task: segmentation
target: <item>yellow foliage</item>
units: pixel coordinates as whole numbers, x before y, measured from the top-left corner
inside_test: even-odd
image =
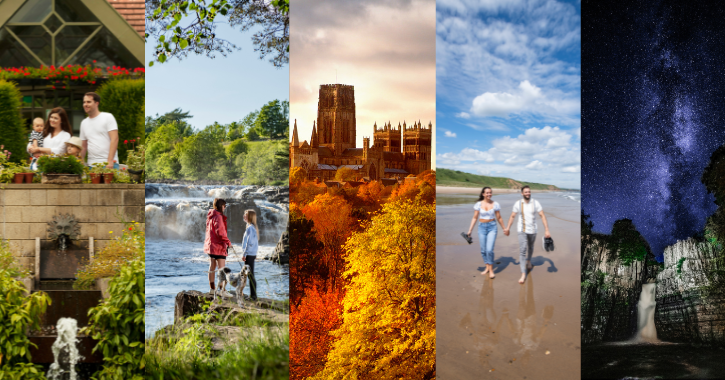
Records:
[[[87,289],[93,286],[96,279],[111,277],[115,276],[120,270],[122,266],[133,260],[138,259],[144,260],[145,256],[145,239],[144,226],[137,222],[133,221],[129,223],[123,222],[126,226],[122,235],[110,241],[106,247],[101,252],[97,254],[93,261],[79,270],[76,275],[77,280],[74,284],[74,288],[79,289]]]
[[[355,181],[356,179],[356,172],[353,170],[347,167],[340,167],[336,172],[335,177],[335,181],[345,182],[350,181]]]
[[[290,169],[289,176],[290,180],[290,184],[299,184],[305,181],[307,177],[307,174],[305,170],[301,167],[294,167]]]
[[[343,302],[343,324],[331,334],[337,338],[329,354],[326,368],[311,378],[316,379],[435,379],[435,320],[436,308],[435,285],[435,205],[423,201],[420,197],[412,201],[404,199],[384,205],[381,213],[374,216],[365,230],[352,235],[345,245],[347,269],[344,275],[350,279]]]

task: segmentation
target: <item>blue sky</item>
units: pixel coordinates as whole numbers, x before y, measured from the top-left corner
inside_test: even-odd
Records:
[[[438,0],[436,13],[437,139],[436,164],[438,168],[448,168],[476,174],[507,177],[519,180],[557,185],[566,188],[580,188],[581,146],[581,7],[580,3],[548,0],[492,1]]]
[[[148,67],[148,62],[155,51],[156,41],[148,41],[145,48],[146,62],[146,116],[153,116],[165,113],[179,107],[193,115],[188,121],[193,126],[200,129],[215,122],[227,124],[233,121],[239,121],[250,112],[259,109],[270,100],[289,100],[289,67],[276,68],[265,59],[260,60],[251,43],[251,36],[255,30],[243,33],[224,24],[219,24],[216,34],[242,48],[224,57],[217,53],[214,59],[201,55],[191,55],[182,60],[173,59],[162,64],[156,62],[153,67]]]

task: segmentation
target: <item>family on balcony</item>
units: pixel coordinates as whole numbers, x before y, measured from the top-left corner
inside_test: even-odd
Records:
[[[88,116],[81,122],[80,137],[72,137],[72,131],[68,117],[64,109],[60,107],[53,108],[45,122],[42,118],[36,118],[33,122],[33,128],[27,148],[28,152],[32,157],[31,169],[37,170],[36,160],[39,156],[48,154],[59,155],[74,155],[89,166],[98,163],[108,162],[107,169],[119,169],[117,150],[119,139],[117,122],[111,113],[99,112],[100,96],[92,91],[84,95],[83,102],[84,109]]]

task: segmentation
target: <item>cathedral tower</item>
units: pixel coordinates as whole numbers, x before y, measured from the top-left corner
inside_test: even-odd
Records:
[[[392,126],[388,121],[382,128],[378,128],[376,123],[374,126],[374,146],[381,148],[386,152],[392,152],[401,153],[402,129],[399,124],[397,128]]]
[[[320,85],[318,105],[317,128],[317,143],[321,146],[326,146],[332,149],[335,154],[341,154],[346,148],[355,148],[356,140],[356,125],[354,91],[354,86],[339,84]]]
[[[403,124],[404,136],[403,148],[406,161],[407,171],[416,175],[426,170],[431,170],[432,138],[432,122],[426,127],[419,122],[409,126]]]

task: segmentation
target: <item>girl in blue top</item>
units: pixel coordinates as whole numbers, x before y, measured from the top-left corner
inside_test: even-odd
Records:
[[[500,214],[500,204],[491,200],[493,190],[489,187],[483,187],[479,200],[474,206],[474,213],[468,233],[469,238],[477,220],[480,220],[479,229],[479,238],[482,256],[485,265],[485,269],[480,275],[489,274],[490,278],[495,278],[493,267],[494,259],[494,254],[493,250],[497,233],[496,219],[504,230],[505,229],[502,218]]]
[[[250,285],[250,296],[252,300],[257,300],[256,288],[257,284],[254,275],[254,261],[255,261],[258,249],[258,232],[256,211],[250,209],[245,211],[244,216],[244,220],[247,224],[242,244],[243,258],[246,265],[249,265],[250,269],[249,283]]]

